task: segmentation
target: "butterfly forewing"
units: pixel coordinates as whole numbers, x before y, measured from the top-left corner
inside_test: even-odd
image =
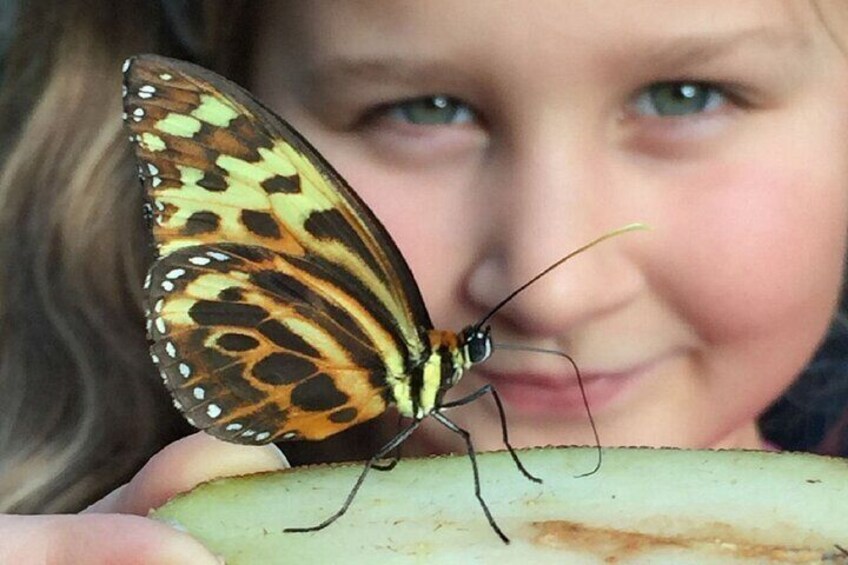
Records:
[[[258,442],[293,438],[320,439],[382,413],[387,401],[385,375],[403,375],[428,352],[424,331],[433,328],[410,270],[383,226],[318,153],[290,127],[237,86],[199,67],[153,55],[130,59],[125,70],[125,116],[140,164],[139,170],[153,214],[153,235],[160,257],[150,271],[148,300],[152,353],[177,404],[196,425],[231,441]]]

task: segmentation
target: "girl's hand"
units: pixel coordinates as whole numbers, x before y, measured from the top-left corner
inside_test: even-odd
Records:
[[[99,564],[129,563],[180,564],[220,564],[220,560],[189,535],[147,518],[148,512],[176,494],[190,489],[200,483],[217,477],[283,469],[289,467],[282,453],[273,445],[252,447],[225,443],[203,433],[198,433],[171,444],[153,457],[129,483],[117,489],[78,515],[54,515],[34,516],[0,515],[0,563]]]

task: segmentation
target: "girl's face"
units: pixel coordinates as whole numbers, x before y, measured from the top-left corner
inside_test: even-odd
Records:
[[[561,256],[609,230],[639,220],[653,230],[626,234],[579,255],[524,292],[493,318],[494,341],[565,351],[578,362],[602,444],[760,447],[755,418],[788,386],[814,351],[831,318],[840,285],[848,209],[848,62],[837,41],[848,37],[848,12],[836,2],[819,4],[786,0],[644,0],[426,1],[269,2],[261,18],[252,90],[305,134],[338,169],[384,222],[412,268],[437,327],[456,330],[481,318],[500,299]],[[554,355],[501,351],[464,377],[451,398],[493,382],[506,404],[510,434],[516,445],[593,443],[572,366]],[[449,414],[473,433],[478,449],[500,448],[500,426],[493,402],[482,399]],[[419,450],[437,451],[457,447],[451,434],[430,426],[417,436]]]

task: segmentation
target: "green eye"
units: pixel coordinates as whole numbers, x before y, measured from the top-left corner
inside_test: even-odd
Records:
[[[442,95],[437,95],[413,99],[397,103],[389,109],[388,114],[392,118],[416,125],[447,125],[474,121],[473,111],[466,105],[450,97]]]
[[[711,110],[725,103],[727,98],[720,90],[707,84],[695,82],[666,82],[653,84],[639,94],[634,104],[638,112],[645,115],[664,117],[672,117],[696,114]]]

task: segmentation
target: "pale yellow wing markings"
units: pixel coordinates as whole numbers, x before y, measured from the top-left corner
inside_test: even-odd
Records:
[[[231,94],[236,87],[228,82],[226,91],[206,77],[190,73],[168,61],[156,58],[135,61],[128,80],[130,106],[139,105],[146,112],[137,122],[131,117],[128,122],[138,138],[137,147],[142,162],[148,165],[140,170],[151,195],[154,212],[154,236],[163,257],[181,248],[220,241],[257,244],[291,255],[316,254],[356,277],[388,314],[380,321],[399,337],[378,342],[388,372],[403,373],[409,361],[416,362],[426,348],[421,339],[422,329],[431,326],[411,274],[384,229],[337,175],[288,127],[243,93]],[[307,229],[307,220],[321,212],[335,212],[358,241],[358,246]],[[262,237],[250,229],[243,216],[246,210],[267,215],[260,218],[273,221],[279,237]],[[287,178],[292,186],[270,192],[261,184]],[[150,98],[139,99],[140,88],[151,84],[156,91]],[[233,128],[237,134],[220,135],[221,128]],[[161,79],[163,67],[170,79]]]

